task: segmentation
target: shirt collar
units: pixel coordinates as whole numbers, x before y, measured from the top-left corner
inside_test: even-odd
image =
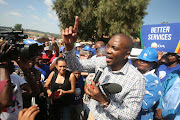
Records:
[[[129,64],[130,66],[129,62],[125,62],[127,63],[118,71],[112,71],[112,69],[109,65],[108,67],[109,71],[110,71],[115,74],[123,74],[123,75],[127,73],[128,72]]]
[[[152,69],[152,70],[142,75],[146,76],[147,74],[151,74],[155,73],[155,69]]]

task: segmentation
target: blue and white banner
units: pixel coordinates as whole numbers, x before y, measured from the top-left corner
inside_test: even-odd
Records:
[[[141,43],[143,48],[151,47],[156,48],[157,51],[171,52],[174,53],[180,53],[180,42],[179,44],[180,38],[180,23],[168,23],[170,24],[165,24],[147,25],[142,25],[141,28]]]

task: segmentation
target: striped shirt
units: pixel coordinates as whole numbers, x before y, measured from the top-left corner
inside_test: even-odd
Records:
[[[75,55],[75,51],[73,48],[73,50],[66,52],[63,53],[65,57],[68,66],[71,70],[93,72],[97,71],[99,67],[103,67],[104,69],[102,74],[99,79],[100,86],[101,85],[107,83],[116,83],[122,86],[122,90],[120,93],[112,94],[109,96],[110,100],[110,103],[107,108],[101,107],[100,103],[93,99],[90,99],[89,107],[91,111],[95,118],[95,119],[104,120],[108,120],[108,119],[112,120],[116,119],[127,120],[137,119],[136,118],[138,114],[141,109],[143,99],[145,90],[145,79],[144,77],[137,69],[127,62],[120,71],[112,71],[111,67],[107,65],[106,61],[106,57],[97,57],[96,59],[78,60]]]

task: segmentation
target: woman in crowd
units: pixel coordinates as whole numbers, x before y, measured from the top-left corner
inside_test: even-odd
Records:
[[[65,61],[63,57],[61,57],[56,60],[56,69],[50,73],[50,74],[44,86],[48,95],[51,99],[50,111],[50,119],[55,120],[61,120],[59,119],[67,120],[71,119],[70,112],[70,107],[69,107],[72,102],[72,93],[74,93],[75,89],[75,78],[74,74],[66,70],[67,66]]]
[[[139,120],[153,120],[153,106],[157,103],[161,96],[162,88],[161,83],[159,79],[156,75],[155,73],[155,69],[153,69],[156,63],[157,60],[158,62],[158,52],[153,48],[147,47],[149,48],[144,49],[138,57],[139,58],[137,62],[137,67],[140,72],[144,75],[146,79],[145,84],[146,82],[145,91],[146,89],[144,99],[143,101],[141,110],[137,118]]]

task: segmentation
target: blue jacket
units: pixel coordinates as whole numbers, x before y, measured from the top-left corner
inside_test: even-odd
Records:
[[[161,113],[162,117],[164,118],[173,120],[174,119],[178,119],[176,120],[180,119],[180,105],[178,105],[178,103],[180,100],[180,79],[179,74],[180,76],[180,71],[178,70],[175,71],[168,75],[167,79],[162,83],[163,89],[162,97],[160,99],[159,104],[157,108],[158,109],[163,109]],[[168,97],[170,97],[168,102],[167,96]],[[176,107],[178,108],[174,109],[176,105],[178,106]],[[166,107],[169,106],[169,108]],[[173,100],[172,102],[170,101]],[[171,109],[170,107],[171,105]]]
[[[154,72],[155,72],[155,70],[151,70],[151,71],[145,74],[144,75],[146,79],[145,84],[146,84],[145,89],[145,94],[144,99],[142,105],[142,107],[137,119],[142,120],[148,120],[152,119],[153,120],[153,111],[152,107],[158,102],[161,96],[162,91],[162,87],[161,83],[159,79]]]

